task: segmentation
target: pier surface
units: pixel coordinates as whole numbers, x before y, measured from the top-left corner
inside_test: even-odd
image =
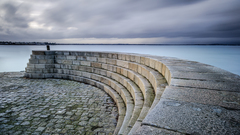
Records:
[[[116,104],[118,113],[116,126],[114,130],[113,134],[177,134],[229,134],[240,135],[240,76],[231,73],[213,66],[197,62],[168,57],[153,56],[149,55],[109,52],[62,51],[34,51],[31,56],[27,65],[25,77],[33,79],[55,79],[71,80],[78,84],[85,83],[94,86],[103,90],[110,95]]]

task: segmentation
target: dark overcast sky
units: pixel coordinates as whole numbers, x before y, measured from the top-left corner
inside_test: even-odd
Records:
[[[0,41],[40,41],[57,42],[80,43],[182,43],[240,43],[240,0],[12,0],[0,0]]]

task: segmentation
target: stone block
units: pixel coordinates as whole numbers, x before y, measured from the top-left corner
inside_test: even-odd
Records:
[[[67,60],[76,60],[77,59],[76,56],[73,56],[69,55],[71,56],[66,56]]]
[[[165,72],[165,76],[164,76],[168,83],[169,85],[171,82],[171,80],[172,76],[170,75],[172,75],[169,69],[167,68]]]
[[[47,64],[47,60],[43,59],[39,59],[39,64]]]
[[[70,65],[72,70],[78,70],[79,68],[79,66],[77,65]]]
[[[42,69],[42,73],[54,73],[54,70],[52,69]]]
[[[141,63],[141,57],[139,56],[135,56],[135,62],[140,63]]]
[[[117,65],[116,64],[116,60],[114,59],[105,59],[107,60],[107,64]]]
[[[25,68],[26,72],[31,73],[33,73],[38,72],[39,74],[38,70],[37,70],[33,68]],[[41,70],[41,69],[40,68],[40,70]],[[40,73],[41,73],[41,72],[40,71]]]
[[[121,78],[120,78],[118,74],[112,73],[111,76],[112,79],[118,82]]]
[[[59,74],[55,73],[54,76],[54,78],[60,79],[64,78],[62,76],[62,74]]]
[[[128,74],[127,70],[122,68],[121,70],[121,74],[125,76],[126,78],[128,76],[127,72]]]
[[[25,72],[24,77],[29,78],[31,78],[31,73],[26,73]]]
[[[69,74],[69,70],[67,69],[63,69],[63,74],[67,74],[68,75]]]
[[[82,71],[76,71],[76,75],[78,76],[82,76]]]
[[[47,69],[54,68],[56,66],[53,64],[45,64],[45,68]]]
[[[117,60],[117,65],[125,68],[128,68],[128,62],[127,61]]]
[[[157,62],[157,60],[150,58],[149,66],[154,69],[155,69],[155,65]]]
[[[120,74],[121,74],[121,67],[116,67],[116,72]]]
[[[69,75],[75,75],[76,73],[76,71],[74,70],[69,70]]]
[[[118,59],[121,60],[125,60],[125,58],[122,54],[118,54]],[[124,58],[123,59],[123,57],[124,57]]]
[[[44,74],[40,73],[31,73],[31,78],[40,79],[46,78],[44,76]]]
[[[57,69],[57,73],[59,74],[63,74],[63,70],[61,69]]]
[[[238,122],[240,118],[240,110],[228,110],[224,108],[217,106],[207,105],[188,102],[185,102],[161,98],[160,102],[156,106],[146,117],[143,121],[142,125],[153,125],[156,127],[163,128],[169,130],[174,131],[185,134],[240,134]]]
[[[117,72],[117,66],[112,66],[112,70],[113,72]]]
[[[62,74],[62,78],[65,79],[69,79],[69,75],[67,74]]]
[[[71,50],[70,55],[74,56],[78,56],[78,52],[72,52]]]
[[[146,66],[150,66],[150,59],[151,58],[145,57],[145,59],[144,63]]]
[[[58,69],[54,68],[53,70],[54,74],[55,72],[56,74]]]
[[[65,55],[55,55],[55,59],[58,60],[66,60],[67,59]]]
[[[30,55],[30,59],[35,59],[35,55]]]
[[[126,55],[124,54],[119,54],[118,59],[122,60],[126,60]]]
[[[150,72],[147,67],[143,67],[141,70],[141,74],[148,79],[149,79],[149,76]]]
[[[55,55],[55,51],[45,51],[45,55]]]
[[[27,63],[27,67],[30,68],[34,68],[34,64],[31,64]]]
[[[134,80],[135,76],[135,73],[133,71],[129,70],[126,72],[128,72],[127,75],[129,76],[126,76],[132,80]]]
[[[140,64],[145,64],[145,57],[140,57]]]
[[[160,73],[162,73],[162,69],[163,65],[161,62],[157,61],[155,64],[155,69]]]
[[[84,52],[84,56],[91,56],[92,54],[92,52]]]
[[[97,57],[97,59],[100,55],[99,52],[92,52],[93,57]]]
[[[45,55],[45,51],[32,51],[32,54],[35,55]]]
[[[118,59],[118,55],[115,53],[113,53],[112,56],[113,59]]]
[[[100,63],[95,62],[91,62],[91,66],[94,67],[98,68],[102,68],[102,64]]]
[[[107,63],[107,69],[105,70],[113,71],[113,65],[108,65]]]
[[[125,60],[128,61],[132,60],[131,59],[131,56],[128,54],[125,55]]]
[[[61,64],[61,69],[69,69],[69,66],[65,64]]]
[[[76,56],[77,58],[77,60],[86,61],[87,59],[87,57],[85,56]]]
[[[107,58],[113,59],[112,58],[112,53],[107,53]]]
[[[97,58],[95,57],[87,57],[87,61],[91,61],[96,62],[97,60]]]
[[[43,59],[54,59],[55,57],[55,55],[45,55],[45,58]]]
[[[73,64],[76,65],[80,65],[80,61],[78,60],[73,60]]]
[[[76,81],[83,82],[83,78],[78,76],[74,79],[76,79]]]
[[[53,78],[54,76],[54,74],[44,74],[44,77],[47,78]]]
[[[63,55],[70,55],[70,53],[66,51],[65,52],[64,50]]]
[[[29,59],[29,64],[38,64],[38,59]]]
[[[97,58],[97,61],[102,63],[106,63],[106,58]]]
[[[93,72],[97,74],[100,74],[101,70],[97,68],[93,68]]]
[[[73,63],[73,61],[71,60],[62,60],[62,64],[72,65]]]
[[[100,73],[100,75],[107,76],[107,71],[103,70],[101,70]]]
[[[63,55],[63,52],[61,51],[57,51],[56,50],[55,55]]]
[[[178,79],[173,79],[172,77],[171,82],[171,84],[169,85],[173,86],[186,87],[199,88],[215,90],[232,91],[238,92],[240,91],[239,87],[240,89],[240,85],[239,83],[235,83],[226,81],[222,82],[206,80],[207,81],[203,80],[194,80]]]
[[[138,72],[138,64],[129,62],[128,64],[130,65],[128,66],[129,68],[130,69],[136,72]]]
[[[59,64],[54,64],[55,66],[55,68],[60,69],[61,67],[61,65]]]
[[[166,128],[157,128],[152,126],[144,125],[142,125],[142,127],[140,122],[138,130],[136,132],[132,132],[133,134],[140,135],[149,135],[147,134],[152,135],[186,135],[183,133],[181,133],[165,129]]]
[[[82,72],[82,76],[84,77],[91,78],[91,73],[86,72]]]
[[[45,64],[35,64],[35,68],[38,69],[39,68],[43,68],[44,69],[45,68]]]
[[[63,64],[63,60],[60,60],[56,59],[55,62],[57,64]]]
[[[35,55],[35,59],[45,59],[45,55]]]
[[[198,103],[211,105],[220,106],[232,109],[240,109],[240,94],[236,92],[221,91],[215,90],[202,89],[194,88],[187,88],[181,87],[167,86],[162,96],[164,98],[181,101]]]
[[[141,67],[139,64],[137,73],[142,74],[142,65]]]
[[[91,62],[87,61],[81,61],[81,63],[80,61],[81,65],[87,66],[91,66]]]
[[[104,69],[108,69],[108,64],[102,64],[102,68]]]

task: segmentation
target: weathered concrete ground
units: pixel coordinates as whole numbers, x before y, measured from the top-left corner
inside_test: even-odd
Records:
[[[111,97],[104,92],[104,91],[92,86],[77,82],[59,79],[24,79],[23,76],[24,73],[17,72],[13,73],[0,73],[0,134],[46,134],[104,134],[111,134],[113,133],[117,123],[117,108]]]

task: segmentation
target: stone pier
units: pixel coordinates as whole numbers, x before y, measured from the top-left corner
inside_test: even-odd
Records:
[[[33,51],[30,59],[27,65],[25,77],[39,79],[46,79],[50,78],[71,80],[92,85],[103,90],[112,97],[118,108],[118,119],[114,134],[236,134],[240,134],[240,76],[231,73],[216,67],[192,61],[183,60],[175,58],[136,54],[108,52],[92,52],[70,51]]]

